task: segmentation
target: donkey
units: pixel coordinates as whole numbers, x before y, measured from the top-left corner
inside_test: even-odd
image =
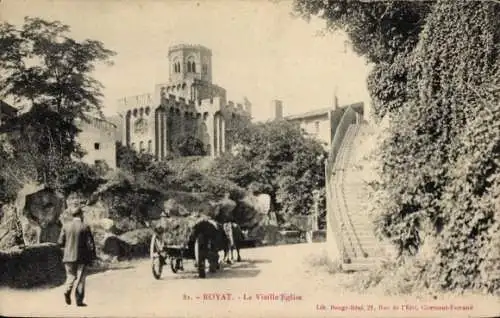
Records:
[[[223,224],[224,231],[226,235],[227,241],[227,247],[224,254],[224,261],[229,264],[230,264],[235,260],[234,255],[234,250],[236,250],[237,257],[236,260],[237,262],[241,262],[240,250],[241,244],[244,240],[244,236],[242,231],[239,225],[233,222],[228,222]],[[229,253],[230,250],[230,255]]]

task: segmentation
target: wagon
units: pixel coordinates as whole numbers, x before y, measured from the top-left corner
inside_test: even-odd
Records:
[[[163,266],[168,265],[173,273],[184,270],[184,259],[190,259],[194,261],[196,260],[194,250],[190,250],[186,245],[166,245],[161,238],[161,236],[155,233],[151,239],[150,250],[150,255],[152,263],[152,272],[155,279],[160,279],[162,274]]]
[[[209,266],[209,271],[213,273],[221,268],[218,262],[219,257],[218,252],[213,250],[214,246],[210,242],[208,245],[210,250],[206,250],[207,246],[206,243],[200,243],[200,239],[197,235],[189,247],[187,242],[181,245],[175,245],[165,244],[166,241],[161,234],[155,232],[152,237],[150,245],[150,255],[152,263],[152,272],[155,279],[160,279],[164,265],[169,265],[173,273],[177,273],[184,270],[184,260],[193,260],[194,265],[197,269],[200,278],[204,278],[206,275],[205,270],[207,261]]]

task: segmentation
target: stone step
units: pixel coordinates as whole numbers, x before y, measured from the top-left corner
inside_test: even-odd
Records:
[[[369,258],[380,256],[378,255],[379,253],[374,249],[368,249],[362,248],[364,249],[357,248],[359,249],[351,250],[345,250],[349,252],[347,254],[352,258],[365,258],[365,255]]]
[[[375,227],[373,223],[367,222],[364,220],[360,218],[361,219],[352,218],[352,216],[348,222],[346,219],[346,223],[349,225],[351,225],[357,229],[361,230],[374,231]]]
[[[371,269],[375,266],[376,263],[375,262],[363,263],[353,262],[355,263],[345,264],[345,263],[341,265],[342,270],[345,271],[349,272],[350,271],[367,271]]]

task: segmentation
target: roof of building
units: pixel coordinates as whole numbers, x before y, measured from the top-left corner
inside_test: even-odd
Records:
[[[170,53],[177,50],[184,49],[193,49],[205,51],[208,53],[211,53],[211,50],[208,48],[202,45],[196,44],[181,44],[174,45],[169,48],[169,53]]]
[[[320,116],[327,114],[330,110],[331,111],[335,109],[332,107],[324,107],[326,108],[322,108],[310,111],[303,113],[285,116],[284,119],[287,120],[292,120],[308,118]],[[353,109],[363,111],[363,102],[357,102],[359,103],[354,103],[341,106],[338,108],[343,108],[352,107]]]
[[[330,107],[325,107],[327,108],[323,108],[310,111],[303,113],[285,116],[284,117],[285,120],[290,120],[306,118],[320,116],[326,114],[334,108]]]
[[[89,124],[94,121],[95,122],[101,122],[114,127],[115,128],[117,128],[118,125],[115,123],[109,120],[109,118],[102,118],[92,114],[87,114],[85,115],[87,120],[83,120],[79,118],[76,119],[76,123],[77,125],[84,124]]]

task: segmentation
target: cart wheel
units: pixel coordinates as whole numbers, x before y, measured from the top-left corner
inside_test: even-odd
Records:
[[[161,254],[162,248],[162,243],[156,234],[154,234],[151,240],[150,249],[150,255],[152,262],[152,272],[155,279],[160,279],[162,272],[162,268],[164,264],[164,258]]]
[[[206,277],[205,266],[205,253],[200,249],[199,238],[197,238],[195,242],[194,248],[195,256],[195,261],[198,272],[199,278],[204,278]]]

